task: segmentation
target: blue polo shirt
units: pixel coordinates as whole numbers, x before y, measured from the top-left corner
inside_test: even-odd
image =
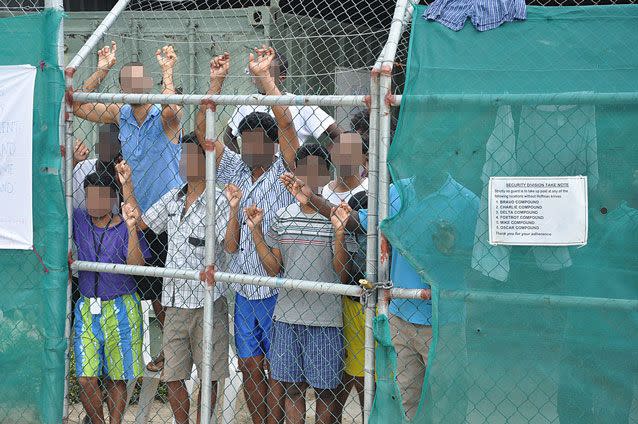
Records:
[[[453,286],[462,281],[466,267],[459,264],[459,255],[443,254],[433,241],[443,222],[455,231],[456,237],[454,250],[464,252],[463,256],[469,259],[468,252],[471,252],[475,227],[478,213],[479,199],[475,194],[449,176],[440,188],[431,194],[418,198],[414,189],[414,178],[399,180],[396,184],[400,185],[404,193],[403,203],[396,185],[392,184],[389,190],[389,219],[397,215],[405,202],[405,207],[399,218],[409,231],[401,231],[405,236],[407,246],[415,246],[409,250],[422,266],[429,280],[446,285],[449,281]],[[430,287],[397,248],[393,246],[390,268],[390,277],[395,287],[411,289],[426,289]],[[389,308],[389,312],[410,323],[425,325],[432,325],[432,306],[431,301],[411,299],[392,299]],[[359,219],[363,228],[367,230],[367,209],[359,211]]]
[[[123,158],[131,165],[135,195],[142,211],[146,211],[167,192],[184,184],[179,174],[179,164],[181,153],[181,145],[173,143],[166,134],[163,127],[161,113],[161,105],[152,105],[143,123],[139,125],[133,114],[132,106],[127,104],[122,107],[120,113],[120,126],[119,139],[121,143]]]

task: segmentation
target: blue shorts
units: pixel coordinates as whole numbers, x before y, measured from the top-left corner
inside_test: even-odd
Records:
[[[272,344],[269,356],[271,377],[278,381],[292,383],[306,383],[316,389],[333,389],[338,387],[342,379],[344,352],[342,329],[337,327],[322,327],[274,322],[272,329],[271,340]]]
[[[270,348],[270,335],[272,324],[272,319],[277,298],[276,295],[264,299],[254,300],[249,300],[237,293],[235,298],[234,321],[234,333],[237,355],[241,358],[246,358],[266,355]]]

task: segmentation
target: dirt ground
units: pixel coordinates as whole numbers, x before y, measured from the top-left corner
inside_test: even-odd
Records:
[[[172,416],[169,404],[155,400],[148,422],[156,424],[172,423]],[[344,409],[343,419],[342,424],[358,424],[362,423],[361,413],[358,400],[351,394]],[[251,420],[242,394],[240,393],[237,401],[234,424],[250,424]],[[82,420],[85,414],[82,405],[79,403],[70,406],[68,424],[82,424]],[[314,423],[314,393],[309,389],[307,407],[308,405],[307,422],[310,424]],[[138,409],[137,405],[130,405],[125,414],[124,423],[135,423],[135,417]],[[195,406],[191,404],[191,422],[195,424]],[[221,416],[222,407],[217,410],[217,423],[222,423]]]

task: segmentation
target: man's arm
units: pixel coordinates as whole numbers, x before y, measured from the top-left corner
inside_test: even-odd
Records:
[[[240,202],[241,201],[242,193],[238,187],[232,184],[228,184],[225,189],[225,195],[229,203],[229,216],[224,241],[225,250],[229,253],[236,253],[239,249],[241,235],[240,230],[239,218],[238,218]]]
[[[293,173],[288,172],[280,176],[280,181],[295,198],[301,204],[309,205],[323,216],[330,220],[332,209],[338,206],[333,204],[324,198],[313,193],[311,189],[301,180],[295,177]],[[353,232],[364,232],[360,225],[357,211],[352,211],[346,225],[346,230]]]
[[[224,53],[226,54],[213,58],[210,62],[210,86],[207,94],[211,95],[220,94],[222,89],[223,83],[229,70],[230,62],[230,57],[229,53]],[[201,104],[196,117],[196,125],[195,132],[200,143],[204,143],[206,140],[206,110],[210,105]],[[219,166],[224,152],[224,145],[223,141],[215,140],[214,143],[216,155],[216,166]]]
[[[346,236],[345,225],[348,220],[351,210],[347,204],[343,203],[332,210],[331,220],[334,230],[334,235],[335,239],[334,248],[333,267],[335,271],[340,277],[340,281],[343,283],[348,283],[350,279],[351,261],[351,257],[346,247]]]
[[[278,126],[280,152],[288,169],[294,169],[295,163],[296,152],[299,147],[299,143],[296,131],[291,114],[287,106],[273,106],[272,111]],[[264,46],[260,49],[256,49],[256,54],[251,53],[249,56],[249,67],[250,73],[254,76],[261,91],[267,95],[278,96],[282,94],[277,87],[274,78],[270,74],[271,63],[275,57],[275,50]]]
[[[283,259],[280,250],[276,248],[270,248],[266,242],[262,229],[263,215],[263,211],[255,206],[257,205],[253,205],[245,209],[245,213],[249,228],[250,228],[255,246],[263,266],[269,276],[277,276],[282,270]]]
[[[116,54],[117,46],[114,40],[111,43],[111,47],[107,46],[104,47],[98,51],[98,61],[96,71],[83,83],[82,90],[86,92],[91,92],[95,91],[107,76],[110,70],[117,62]]]
[[[162,71],[162,79],[163,87],[162,94],[176,94],[173,77],[177,57],[173,47],[169,45],[162,48],[157,50],[155,55]],[[181,126],[180,124],[183,112],[181,105],[169,104],[162,105],[162,122],[165,132],[170,140],[174,143],[179,143]]]
[[[122,193],[124,202],[122,206],[122,210],[127,210],[127,214],[136,219],[137,226],[142,230],[145,230],[149,228],[142,218],[142,212],[134,194],[134,189],[132,181],[132,172],[130,166],[123,160],[116,165],[115,169],[122,188]]]
[[[123,219],[125,220],[128,231],[127,265],[145,265],[145,259],[140,244],[137,225],[137,218],[130,207],[126,207],[122,209],[123,215]]]
[[[115,104],[91,103],[84,103],[73,101],[73,113],[78,117],[92,122],[110,124],[115,123],[119,123],[119,113],[121,105]],[[85,92],[91,92],[95,91],[106,77],[111,69],[116,63],[116,44],[113,40],[111,47],[106,46],[98,51],[98,63],[95,72],[83,83],[82,90]]]

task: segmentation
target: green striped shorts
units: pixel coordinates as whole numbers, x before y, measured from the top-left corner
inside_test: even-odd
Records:
[[[139,296],[135,293],[120,296],[106,301],[101,301],[101,313],[93,315],[90,311],[89,298],[81,297],[76,304],[74,324],[74,349],[76,365],[76,373],[78,377],[92,377],[107,376],[112,380],[128,380],[136,378],[142,375],[143,368],[142,345],[142,314]]]

